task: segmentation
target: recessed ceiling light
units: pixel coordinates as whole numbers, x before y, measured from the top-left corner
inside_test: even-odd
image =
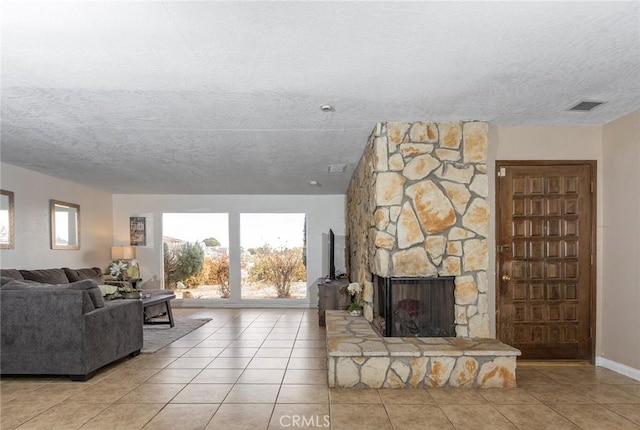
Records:
[[[328,104],[324,104],[320,106],[320,110],[321,110],[324,112],[331,112],[335,110],[334,106]]]
[[[331,173],[344,173],[346,169],[346,164],[331,164],[329,165],[328,166],[328,172]]]
[[[582,101],[580,102],[574,106],[568,109],[568,111],[585,112],[586,112],[590,111],[599,106],[605,103],[606,102],[590,101]]]
[[[308,182],[310,186],[319,187],[321,185],[318,181],[312,180]]]

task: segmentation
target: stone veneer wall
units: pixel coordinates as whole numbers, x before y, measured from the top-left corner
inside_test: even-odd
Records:
[[[363,298],[365,302],[364,316],[371,322],[373,315],[373,291],[372,274],[384,277],[413,276],[418,277],[441,276],[456,276],[455,287],[456,333],[458,337],[489,337],[489,325],[487,291],[488,249],[486,240],[489,230],[488,182],[486,160],[488,136],[488,123],[474,121],[445,123],[419,122],[414,123],[392,122],[377,124],[369,138],[362,157],[355,171],[347,193],[347,239],[350,279],[364,286]]]

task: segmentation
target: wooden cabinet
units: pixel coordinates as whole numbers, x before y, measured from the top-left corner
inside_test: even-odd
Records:
[[[319,298],[318,303],[318,308],[319,326],[325,326],[325,310],[337,310],[346,309],[350,302],[350,297],[346,290],[346,289],[350,282],[346,279],[331,280],[324,278],[319,278],[316,282],[318,289]]]

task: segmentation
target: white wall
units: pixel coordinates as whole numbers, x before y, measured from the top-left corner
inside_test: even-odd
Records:
[[[600,305],[602,309],[602,324],[599,333],[599,343],[598,358],[615,367],[617,363],[632,369],[615,369],[631,375],[640,379],[640,111],[636,111],[603,127],[604,183],[603,203],[604,207],[604,239],[602,297]]]
[[[307,213],[307,282],[310,286],[315,280],[323,275],[322,233],[327,233],[330,228],[338,235],[345,235],[345,195],[322,195],[318,196],[300,195],[113,195],[113,230],[114,244],[127,244],[129,240],[129,216],[146,216],[152,219],[151,233],[153,246],[138,248],[137,257],[141,266],[142,275],[144,279],[154,278],[153,283],[159,287],[162,279],[162,213],[229,213],[230,233],[230,243],[239,243],[239,213]],[[230,264],[239,267],[240,256],[239,249],[230,249]],[[298,303],[313,307],[317,305],[317,290],[309,290],[310,302]],[[230,283],[240,285],[239,273],[231,272]]]
[[[596,301],[597,305],[596,326],[599,333],[602,321],[602,274],[600,269],[602,265],[603,215],[603,202],[601,197],[603,189],[602,160],[602,127],[598,126],[512,126],[490,128],[489,171],[491,207],[495,208],[495,160],[597,160],[597,242],[596,246],[597,258]],[[495,211],[492,213],[489,249],[494,250],[490,254],[490,266],[494,273],[489,275],[491,289],[489,295],[493,318],[492,327],[495,331],[495,236]],[[596,352],[600,342],[600,336],[596,336]]]
[[[110,260],[110,250],[112,234],[112,207],[111,194],[98,190],[7,164],[0,163],[0,188],[15,192],[15,249],[0,251],[0,264],[2,268],[33,269],[41,269],[61,267],[79,268],[84,267],[106,267]],[[80,232],[81,250],[51,250],[50,245],[50,225],[49,202],[50,198],[80,205]]]

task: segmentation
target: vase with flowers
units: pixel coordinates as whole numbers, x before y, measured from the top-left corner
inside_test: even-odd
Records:
[[[362,301],[362,288],[359,283],[350,283],[347,288],[347,290],[351,297],[351,302],[347,309],[348,313],[353,316],[358,316],[362,315],[362,308],[363,310]]]
[[[127,276],[128,268],[128,264],[125,262],[115,260],[110,263],[108,270],[109,274],[114,278],[119,281],[123,281]]]

